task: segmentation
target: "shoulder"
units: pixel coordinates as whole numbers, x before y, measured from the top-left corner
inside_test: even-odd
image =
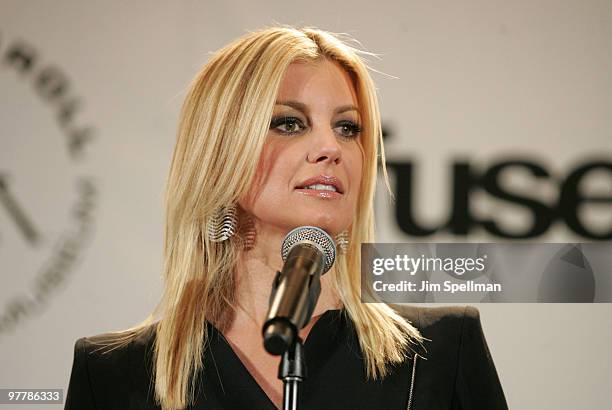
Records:
[[[393,310],[394,309],[420,331],[423,336],[428,339],[444,339],[443,342],[450,343],[459,342],[462,335],[467,334],[469,335],[482,330],[480,322],[480,314],[478,309],[472,306],[419,307],[410,305],[392,305]]]
[[[152,351],[154,345],[155,333],[155,325],[149,325],[130,338],[127,334],[115,333],[106,333],[93,336],[85,337],[78,339],[75,344],[75,358],[85,361],[90,369],[106,369],[110,370],[128,366],[130,357],[132,359],[143,358]]]
[[[420,332],[424,339],[421,345],[415,345],[414,349],[417,354],[428,361],[429,365],[435,367],[441,372],[454,374],[462,362],[461,357],[467,353],[475,353],[465,349],[473,350],[469,343],[481,338],[480,349],[486,349],[486,344],[482,330],[479,312],[475,307],[467,306],[422,307],[407,305],[391,305],[394,309],[412,324]]]
[[[483,332],[478,309],[470,306],[421,307],[393,305],[394,309],[416,327],[425,339],[421,346],[416,346],[415,350],[424,360],[420,362],[420,383],[424,391],[435,391],[438,396],[459,403],[461,408],[480,409],[508,409],[504,393]]]
[[[126,334],[106,333],[88,337],[79,338],[75,343],[73,365],[66,400],[66,409],[94,408],[93,403],[99,408],[116,408],[116,404],[130,400],[139,387],[147,394],[149,381],[151,381],[153,353],[155,336],[155,325],[150,325],[131,337],[125,338]]]

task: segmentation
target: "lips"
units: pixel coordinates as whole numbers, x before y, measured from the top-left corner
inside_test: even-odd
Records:
[[[341,181],[337,178],[333,176],[325,175],[320,175],[308,179],[300,183],[295,189],[306,190],[323,191],[333,193],[344,194],[344,188]]]

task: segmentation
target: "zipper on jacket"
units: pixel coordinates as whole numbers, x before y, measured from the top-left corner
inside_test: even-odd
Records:
[[[415,353],[413,361],[413,366],[412,371],[411,382],[410,386],[408,402],[406,410],[411,410],[411,408],[413,397],[414,384],[415,380],[416,366],[418,356],[419,355]]]

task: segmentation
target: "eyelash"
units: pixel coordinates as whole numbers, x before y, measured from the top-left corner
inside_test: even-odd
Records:
[[[296,117],[284,116],[282,117],[276,117],[272,119],[271,123],[270,128],[283,135],[295,135],[300,133],[305,127],[302,121]],[[341,137],[349,139],[353,139],[358,137],[361,132],[361,126],[353,121],[347,120],[343,120],[336,123],[336,127],[347,127],[350,135],[341,135]],[[288,125],[289,124],[295,124],[302,128],[298,131],[285,131],[278,128],[284,125]]]

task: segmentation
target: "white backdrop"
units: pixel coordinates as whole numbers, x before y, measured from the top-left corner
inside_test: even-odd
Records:
[[[186,87],[210,53],[247,31],[276,23],[314,26],[353,35],[382,59],[370,61],[374,68],[391,76],[375,74],[385,126],[392,132],[387,142],[388,158],[395,161],[414,160],[417,170],[417,213],[422,223],[438,223],[448,215],[451,163],[459,157],[483,166],[511,155],[535,160],[554,175],[547,181],[520,180],[522,189],[551,204],[557,198],[559,180],[586,158],[612,159],[612,3],[605,1],[325,1],[295,2],[211,1],[153,2],[0,1],[0,180],[4,185],[0,198],[0,388],[67,388],[74,342],[78,337],[125,328],[143,319],[153,308],[161,291],[162,194],[173,145],[178,112]],[[483,326],[511,409],[609,409],[608,389],[612,382],[610,305],[480,304]],[[498,238],[476,229],[469,237],[441,233],[424,238],[411,238],[401,232],[382,193],[377,200],[379,241],[494,241]],[[476,198],[475,210],[498,218],[508,226],[526,224],[530,216],[522,208],[490,198]],[[558,222],[536,241],[584,241]],[[594,228],[610,230],[612,210],[605,202],[587,216]],[[611,176],[603,174],[593,183],[600,192],[612,192]]]

